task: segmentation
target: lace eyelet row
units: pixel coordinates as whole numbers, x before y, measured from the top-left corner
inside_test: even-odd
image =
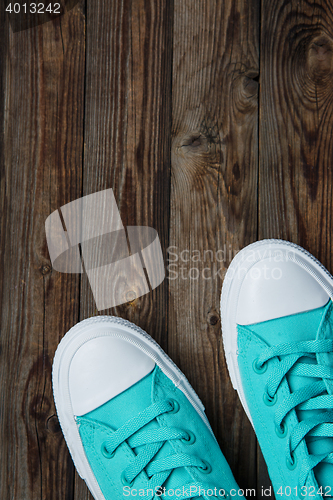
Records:
[[[186,431],[186,436],[180,439],[181,442],[187,445],[191,445],[196,442],[196,437],[194,433],[190,431]],[[101,446],[101,452],[103,456],[107,459],[113,459],[116,453],[116,449],[111,453],[108,451],[106,442],[103,442]],[[175,400],[170,398],[168,401],[171,407],[166,413],[171,414],[175,414],[179,411],[180,407],[179,403]],[[202,459],[203,466],[197,466],[198,470],[204,474],[208,474],[212,472],[212,467],[209,463]],[[127,479],[124,471],[121,475],[121,481],[124,486],[132,487],[134,483],[134,480],[130,481]]]
[[[259,375],[265,373],[267,369],[267,364],[266,362],[261,365],[260,366],[258,362],[258,358],[255,358],[252,364],[253,371]],[[277,393],[274,394],[274,396],[271,396],[266,389],[263,395],[263,400],[266,406],[272,406],[276,404],[277,400]],[[280,426],[275,426],[275,431],[277,436],[282,439],[288,434],[288,428],[286,423],[282,422]],[[297,458],[295,453],[291,452],[290,457],[291,455],[291,461],[289,457],[286,458],[286,465],[289,470],[294,470],[297,466]]]

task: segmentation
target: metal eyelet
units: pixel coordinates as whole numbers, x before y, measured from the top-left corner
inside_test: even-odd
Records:
[[[287,424],[282,422],[280,426],[275,426],[275,431],[277,435],[279,438],[283,438],[287,435],[288,431]]]
[[[202,472],[206,474],[209,474],[212,470],[212,469],[211,465],[207,462],[205,460],[201,459],[204,464],[204,466],[197,466],[198,469]]]
[[[276,392],[274,396],[270,396],[267,391],[265,391],[263,397],[263,398],[265,405],[270,406],[276,405],[275,404],[277,400],[277,396]]]
[[[115,455],[115,449],[111,454],[107,449],[106,444],[104,441],[101,447],[101,451],[102,453],[105,458],[110,459],[114,457]]]
[[[188,445],[192,445],[196,440],[196,436],[190,431],[186,431],[187,435],[187,437],[185,438],[181,438],[181,442]]]
[[[267,368],[267,364],[266,362],[264,363],[260,366],[258,364],[258,358],[255,358],[255,359],[252,364],[253,369],[255,373],[260,374],[262,374],[266,372]]]
[[[122,472],[121,477],[121,481],[124,486],[132,487],[132,486],[134,482],[134,480],[130,481],[128,481],[126,477],[124,472]]]
[[[297,458],[295,454],[295,453],[292,452],[291,455],[292,460],[291,462],[287,456],[286,460],[286,464],[289,470],[294,470],[297,466]]]
[[[173,414],[174,414],[178,412],[180,408],[180,407],[179,403],[175,400],[173,399],[169,399],[168,401],[172,406],[172,408],[166,413]]]

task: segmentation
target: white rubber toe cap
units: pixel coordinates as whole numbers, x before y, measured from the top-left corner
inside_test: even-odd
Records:
[[[100,406],[127,389],[151,372],[155,366],[155,362],[139,348],[124,339],[108,336],[102,336],[86,341],[75,353],[70,364],[69,375],[69,391],[74,415],[81,416]]]
[[[246,271],[245,277],[242,283],[238,300],[236,319],[237,324],[244,325],[248,325],[298,313],[324,306],[330,298],[324,289],[312,275],[304,268],[295,262],[291,261],[283,262],[275,262],[269,259],[263,259]],[[239,272],[243,270],[240,267]]]

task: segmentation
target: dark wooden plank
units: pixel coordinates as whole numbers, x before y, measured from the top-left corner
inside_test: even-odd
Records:
[[[84,179],[84,195],[112,187],[124,225],[145,225],[153,227],[158,231],[163,248],[167,237],[168,222],[170,155],[171,66],[172,48],[170,42],[172,28],[169,2],[131,2],[123,0],[107,4],[102,1],[88,5],[86,108]],[[159,337],[164,327],[161,322],[165,315],[166,296],[162,286],[154,292],[112,312],[138,322],[149,329],[158,330],[154,333]],[[97,312],[87,283],[87,303],[83,305],[81,316],[85,317]]]
[[[67,15],[43,26],[14,34],[6,23],[2,35],[5,40],[1,62],[4,99],[4,151],[1,192],[4,196],[5,215],[1,232],[2,291],[0,384],[1,388],[1,463],[0,498],[23,500],[73,498],[73,467],[56,418],[51,385],[51,366],[55,349],[62,335],[78,319],[78,275],[60,274],[52,271],[46,244],[44,224],[48,215],[63,204],[80,195],[82,174],[84,50],[84,17],[81,3]]]
[[[315,2],[296,1],[285,2],[279,0],[275,2],[262,2],[260,58],[260,164],[259,187],[259,238],[283,238],[301,245],[315,255],[332,273],[332,218],[333,214],[332,193],[332,169],[333,89],[332,85],[333,71],[333,5],[331,1]],[[259,477],[267,478],[266,466],[262,459],[259,463]]]
[[[235,252],[257,238],[257,181],[258,159],[257,127],[258,113],[257,93],[258,85],[258,3],[253,1],[193,1],[175,0],[174,17],[172,184],[171,190],[170,244],[173,255],[169,254],[170,274],[169,325],[169,353],[188,377],[204,403],[215,434],[239,484],[244,488],[256,487],[256,443],[254,434],[229,380],[222,347],[219,306],[222,281],[225,270]]]
[[[172,4],[166,0],[137,1],[119,0],[112,2],[97,1],[87,3],[87,64],[86,87],[84,176],[83,193],[85,195],[109,188],[113,190],[124,226],[136,225],[149,226],[157,230],[164,253],[168,243],[169,213],[171,102],[172,34]],[[119,306],[98,312],[87,277],[83,275],[80,319],[96,314],[116,314],[134,322],[146,330],[163,346],[167,347],[167,281],[148,294]],[[75,498],[82,500],[91,497],[82,481],[78,479],[75,483]],[[128,297],[134,291],[129,286]]]
[[[294,1],[287,4],[279,0],[273,4],[263,4],[261,50],[262,83],[260,140],[261,144],[260,169],[260,237],[282,237],[302,245],[315,255],[332,271],[332,161],[333,91],[332,86],[333,64],[333,5],[331,1],[317,2]]]

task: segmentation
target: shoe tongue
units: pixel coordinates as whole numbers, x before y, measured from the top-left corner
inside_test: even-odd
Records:
[[[85,415],[85,417],[110,425],[113,429],[117,429],[144,410],[153,403],[152,398],[152,389],[155,377],[155,372],[160,369],[156,366],[153,371],[145,377],[125,391],[98,408]],[[163,486],[166,490],[176,489],[193,480],[185,468],[178,468],[173,471]],[[166,457],[175,453],[174,449],[169,442],[165,442],[163,446],[155,456],[153,460]],[[135,433],[136,436],[143,432],[150,430],[159,428],[160,426],[156,419],[155,419]],[[137,455],[142,450],[142,446],[133,449]],[[131,446],[132,436],[126,442]]]
[[[259,324],[250,327],[271,346],[280,344],[290,342],[290,332],[292,332],[292,342],[305,341],[311,340],[333,338],[333,322],[332,303],[330,300],[326,305],[320,308],[305,312],[272,320]],[[328,453],[333,451],[333,438],[329,437],[322,438],[307,436],[306,441],[308,448],[310,454],[318,455]],[[313,469],[318,483],[323,488],[330,487],[333,492],[333,468],[332,464],[320,463]],[[298,376],[287,373],[287,380],[291,391],[293,392],[320,379],[312,377]],[[297,363],[315,364],[318,362],[333,367],[333,353],[316,354],[316,359],[307,357],[300,358]],[[325,410],[296,410],[299,420],[313,417]],[[333,385],[332,381],[325,381],[328,393],[333,395]]]

